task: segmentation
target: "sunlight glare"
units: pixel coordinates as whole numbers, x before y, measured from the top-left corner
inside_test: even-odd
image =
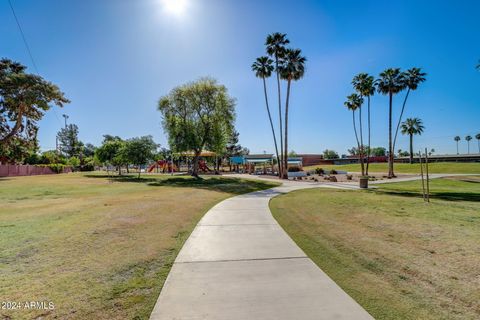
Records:
[[[181,16],[185,12],[187,5],[187,0],[162,0],[162,3],[165,11],[169,14],[177,16]]]

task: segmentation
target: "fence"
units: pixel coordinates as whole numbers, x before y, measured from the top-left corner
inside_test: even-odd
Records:
[[[0,177],[23,176],[37,175],[56,174],[53,170],[48,167],[44,166],[26,165],[11,165],[7,164],[5,165],[0,165]],[[72,171],[70,167],[65,167],[62,173],[68,173]]]

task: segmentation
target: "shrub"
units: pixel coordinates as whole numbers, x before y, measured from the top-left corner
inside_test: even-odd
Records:
[[[335,170],[333,169],[331,170],[330,170],[329,174],[334,175],[339,173]]]
[[[56,173],[62,173],[64,171],[65,165],[59,163],[56,163],[52,164],[47,164],[46,166]]]
[[[316,168],[315,171],[315,173],[319,175],[323,175],[325,173],[323,169],[321,168]]]
[[[302,170],[298,167],[289,167],[288,170],[288,172],[299,172]]]
[[[347,180],[352,180],[352,175],[348,174],[346,176]]]

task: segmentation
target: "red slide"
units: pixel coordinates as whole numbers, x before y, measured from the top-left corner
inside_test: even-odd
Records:
[[[212,171],[211,168],[210,170],[206,164],[206,162],[202,160],[203,161],[199,161],[199,169],[203,171],[204,172],[208,172]]]

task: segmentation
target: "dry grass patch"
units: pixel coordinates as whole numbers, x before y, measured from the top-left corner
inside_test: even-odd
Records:
[[[480,250],[480,202],[476,201],[480,191],[480,182],[468,182],[458,179],[440,179],[432,181],[433,203],[425,204],[421,198],[418,182],[399,183],[382,185],[378,191],[351,191],[318,189],[298,191],[272,199],[271,207],[275,217],[303,250],[333,279],[377,319],[480,319]]]
[[[0,310],[0,318],[14,319],[33,318],[43,315],[44,319],[148,319],[169,270],[179,250],[195,225],[207,210],[216,203],[233,195],[267,188],[273,185],[264,182],[212,177],[204,180],[197,180],[187,177],[170,177],[150,176],[140,180],[129,177],[108,179],[97,175],[70,174],[0,179],[0,301],[52,301],[55,305],[55,310],[25,311]]]

